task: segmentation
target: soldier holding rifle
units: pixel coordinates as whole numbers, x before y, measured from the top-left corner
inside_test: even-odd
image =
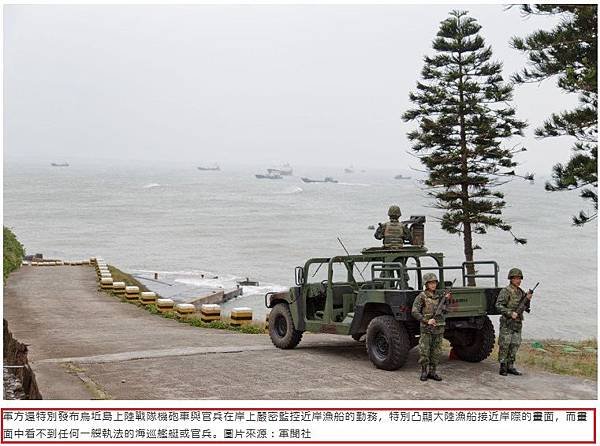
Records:
[[[420,333],[419,346],[421,370],[420,381],[427,381],[429,378],[439,382],[443,379],[437,374],[436,370],[441,352],[445,325],[446,299],[450,294],[450,290],[445,290],[441,293],[437,292],[438,281],[437,276],[433,273],[427,273],[422,277],[425,284],[425,290],[418,295],[413,302],[412,311],[412,316],[420,322]]]
[[[500,366],[499,374],[503,376],[507,376],[507,374],[518,375],[523,374],[514,367],[517,352],[521,342],[521,336],[523,316],[523,312],[530,312],[530,302],[534,291],[538,284],[532,290],[530,289],[526,294],[520,287],[523,277],[522,271],[517,268],[511,268],[508,274],[509,285],[500,291],[496,303],[496,308],[501,313],[499,336],[498,340],[499,348],[498,359]]]

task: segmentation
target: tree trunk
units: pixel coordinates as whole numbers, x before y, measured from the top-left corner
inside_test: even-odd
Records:
[[[464,249],[465,259],[468,263],[473,261],[472,234],[470,222],[464,223]],[[475,268],[473,264],[467,264],[467,274],[471,275],[475,273]],[[476,286],[475,278],[469,276],[467,283],[468,286]]]
[[[469,262],[473,261],[472,229],[471,227],[470,216],[468,212],[469,197],[468,182],[468,155],[465,126],[464,109],[464,93],[463,84],[462,61],[460,50],[458,57],[459,63],[459,119],[460,133],[462,182],[461,186],[463,213],[464,217],[463,222],[463,234],[465,261]],[[467,264],[467,274],[471,275],[475,274],[475,269],[473,264]],[[475,278],[471,277],[467,279],[467,286],[476,286]]]

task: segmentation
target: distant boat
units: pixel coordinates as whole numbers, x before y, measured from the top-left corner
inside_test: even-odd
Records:
[[[69,163],[65,162],[61,163],[51,163],[51,166],[56,167],[69,167]]]
[[[306,183],[337,183],[339,182],[331,177],[325,177],[324,180],[316,180],[304,177],[302,177],[301,180]]]
[[[287,162],[280,167],[267,169],[267,172],[271,174],[277,174],[285,176],[291,176],[293,173],[293,169]]]
[[[411,178],[410,176],[406,177],[408,176],[404,176],[401,174],[397,175],[394,178],[398,180],[410,180]]]
[[[237,281],[237,284],[243,286],[259,286],[259,282],[258,281],[250,280],[247,276],[245,280]]]
[[[220,167],[217,165],[216,165],[212,167],[198,166],[197,169],[201,171],[220,171]]]
[[[283,178],[282,175],[270,172],[266,174],[257,174],[254,176],[258,179],[270,179],[274,180],[277,179],[281,179]]]
[[[348,174],[350,174],[354,173],[354,171],[352,167],[352,166],[349,167],[344,169],[344,172]]]

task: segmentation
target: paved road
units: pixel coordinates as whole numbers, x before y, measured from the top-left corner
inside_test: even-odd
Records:
[[[94,268],[83,266],[25,267],[11,275],[5,288],[4,315],[15,338],[29,345],[29,358],[44,399],[394,399],[597,399],[597,383],[591,380],[530,371],[521,377],[499,377],[495,361],[488,360],[475,365],[458,361],[443,361],[440,368],[446,379],[440,383],[418,381],[417,351],[411,351],[408,364],[400,371],[388,372],[375,369],[367,358],[364,345],[345,337],[328,335],[306,334],[297,349],[285,351],[274,348],[267,335],[248,335],[219,330],[199,329],[157,316],[96,290]]]

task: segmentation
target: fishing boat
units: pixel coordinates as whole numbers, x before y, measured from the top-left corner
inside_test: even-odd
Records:
[[[394,178],[398,180],[409,180],[412,178],[409,176],[404,176],[401,174],[399,174],[394,177]]]
[[[255,174],[255,177],[258,179],[270,179],[272,180],[281,179],[283,178],[282,175],[270,172],[266,174]]]
[[[318,180],[312,179],[305,177],[301,177],[301,180],[306,183],[338,183],[338,181],[331,177],[326,177],[322,180]]]
[[[350,174],[354,173],[354,170],[352,166],[349,167],[344,169],[344,172],[348,174]]]
[[[61,163],[51,163],[51,166],[54,167],[69,167],[69,163],[65,162]]]
[[[197,169],[201,171],[220,171],[220,167],[217,165],[216,165],[212,167],[198,166]]]
[[[250,280],[247,276],[245,280],[238,280],[237,283],[238,285],[243,286],[259,286],[259,282],[254,280]]]
[[[280,167],[267,169],[267,172],[271,174],[278,174],[284,176],[291,176],[293,173],[293,169],[287,162]]]

